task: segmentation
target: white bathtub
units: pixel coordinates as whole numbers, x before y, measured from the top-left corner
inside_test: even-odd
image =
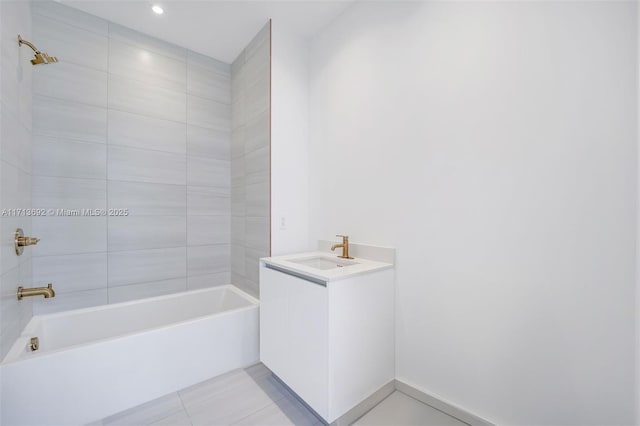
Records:
[[[231,285],[199,290],[135,301],[33,317],[2,363],[2,425],[77,425],[91,422],[234,369],[257,363],[259,359],[258,301]],[[33,353],[27,349],[30,338],[38,336],[41,348]]]

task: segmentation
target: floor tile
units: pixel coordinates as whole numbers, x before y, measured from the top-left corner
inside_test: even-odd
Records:
[[[262,363],[247,368],[235,370],[110,417],[94,425],[110,426],[115,425],[194,426],[204,425],[265,426],[283,426],[287,425],[306,426],[324,425],[323,421],[318,417],[281,384]],[[465,424],[400,392],[396,391],[381,403],[358,420],[354,425],[367,426],[379,425],[398,426],[420,425],[425,426],[461,426]]]
[[[249,425],[262,426],[283,426],[287,425],[304,426],[312,426],[317,424],[320,420],[298,400],[291,395],[286,395],[285,397],[245,418],[233,425],[251,426]]]
[[[190,406],[198,404],[207,399],[223,393],[227,390],[233,387],[246,382],[250,380],[250,376],[243,370],[233,370],[233,371],[197,384],[178,392],[185,406]]]
[[[171,416],[184,410],[181,399],[176,392],[165,396],[125,411],[104,419],[102,423],[105,426],[125,425],[134,426],[149,425]]]
[[[403,426],[416,425],[425,426],[429,425],[438,426],[460,426],[466,424],[456,419],[445,414],[423,403],[400,392],[396,391],[353,424],[360,426]]]
[[[171,415],[151,424],[151,426],[191,426],[192,424],[186,411],[184,409],[180,411]]]
[[[238,382],[228,387],[222,392],[217,392],[198,402],[194,403],[183,398],[184,403],[193,425],[227,425],[232,424],[283,398],[285,389],[270,376],[254,379],[247,373],[247,378],[243,378]]]

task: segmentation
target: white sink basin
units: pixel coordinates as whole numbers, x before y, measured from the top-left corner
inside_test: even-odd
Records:
[[[312,257],[299,259],[293,259],[289,261],[291,262],[321,270],[328,270],[346,267],[359,264],[358,262],[336,258],[336,257],[321,256]]]
[[[325,251],[315,251],[274,257],[262,258],[261,263],[267,268],[275,269],[295,276],[302,277],[308,280],[326,285],[328,282],[337,281],[364,274],[393,267],[392,263],[381,262],[359,257],[353,260],[343,259],[332,253]]]

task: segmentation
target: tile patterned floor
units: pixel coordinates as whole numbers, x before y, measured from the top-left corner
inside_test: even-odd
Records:
[[[112,416],[91,424],[91,426],[113,426],[117,425],[138,426],[146,425],[181,426],[219,425],[310,426],[323,425],[321,421],[273,377],[272,373],[261,363],[245,369],[233,371]],[[457,426],[465,424],[414,399],[396,391],[372,410],[357,421],[356,425],[368,426],[377,425],[436,425]]]

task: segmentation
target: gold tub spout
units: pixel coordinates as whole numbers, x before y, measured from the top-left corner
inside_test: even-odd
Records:
[[[18,287],[17,296],[18,300],[21,300],[23,297],[42,296],[45,298],[51,298],[55,297],[55,293],[50,282],[47,287],[23,288],[22,286]]]

